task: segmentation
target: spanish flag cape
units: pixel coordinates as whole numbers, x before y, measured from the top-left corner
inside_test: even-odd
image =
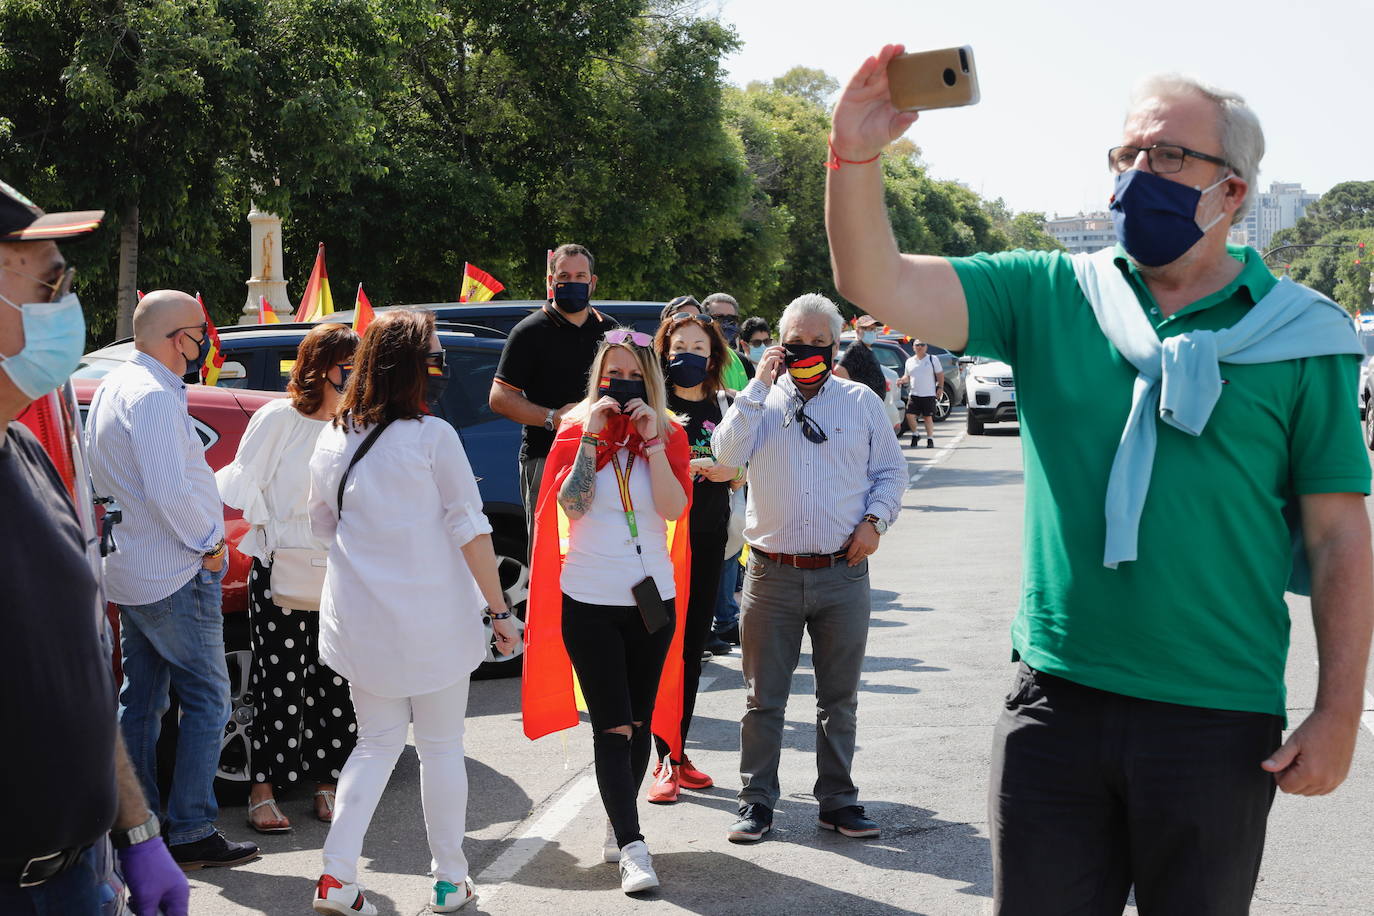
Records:
[[[522,688],[523,728],[531,740],[578,725],[577,697],[572,666],[561,637],[562,596],[561,567],[567,551],[568,521],[557,501],[557,494],[571,470],[583,433],[581,424],[565,423],[560,429],[546,461],[537,507],[526,620]],[[675,572],[675,629],[659,682],[651,730],[668,744],[674,759],[680,759],[682,749],[681,724],[683,700],[683,638],[690,579],[689,515],[692,484],[688,438],[680,425],[672,423],[665,453],[689,500],[679,520],[668,522],[669,554]],[[643,444],[637,435],[630,435],[624,446],[636,452]],[[598,457],[598,467],[622,446],[607,447]]]

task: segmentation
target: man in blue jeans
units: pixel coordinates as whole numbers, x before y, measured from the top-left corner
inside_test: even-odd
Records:
[[[209,347],[206,318],[195,298],[177,291],[156,291],[143,298],[134,314],[135,357],[108,375],[92,400],[88,433],[91,473],[98,494],[115,498],[125,514],[118,530],[118,549],[104,560],[107,594],[120,610],[124,683],[121,693],[121,729],[148,800],[158,800],[156,752],[161,720],[169,705],[169,688],[174,688],[182,706],[175,767],[167,810],[167,843],[183,869],[241,864],[258,856],[256,844],[230,842],[213,827],[218,811],[213,789],[222,732],[230,711],[229,684],[224,651],[220,585],[226,558],[221,502],[199,438],[187,412],[186,376],[196,381]]]

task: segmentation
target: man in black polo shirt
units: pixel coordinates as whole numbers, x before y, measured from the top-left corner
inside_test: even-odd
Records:
[[[110,829],[136,914],[187,914],[187,882],[165,846],[118,736],[112,661],[95,572],[87,557],[83,532],[64,483],[34,434],[15,419],[33,402],[62,385],[79,363],[85,340],[84,318],[56,240],[82,236],[98,226],[102,211],[46,214],[9,186],[0,181],[0,584],[0,628],[9,649],[0,670],[0,730],[7,742],[0,754],[0,808],[7,828],[0,832],[0,913],[100,913]]]
[[[498,366],[488,402],[495,412],[524,425],[520,459],[521,490],[532,544],[532,528],[544,463],[563,415],[586,396],[589,369],[602,335],[617,324],[589,306],[597,280],[592,253],[582,245],[566,244],[556,249],[550,258],[548,284],[553,296],[544,307],[523,319],[511,331]]]

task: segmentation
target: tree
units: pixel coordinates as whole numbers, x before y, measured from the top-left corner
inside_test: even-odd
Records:
[[[798,97],[819,108],[828,110],[830,98],[839,90],[840,84],[838,80],[821,70],[802,66],[795,66],[771,82],[773,88],[784,93]]]
[[[1327,233],[1340,229],[1374,228],[1374,181],[1353,181],[1337,184],[1307,209],[1294,226],[1274,234],[1271,247],[1293,244],[1312,244]]]

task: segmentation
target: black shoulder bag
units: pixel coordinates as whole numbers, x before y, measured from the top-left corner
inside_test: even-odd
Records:
[[[342,503],[346,484],[350,473],[353,468],[368,452],[382,433],[390,424],[394,418],[389,418],[378,424],[367,436],[358,447],[341,477],[338,487],[336,504],[338,513],[341,517],[342,511]]]

